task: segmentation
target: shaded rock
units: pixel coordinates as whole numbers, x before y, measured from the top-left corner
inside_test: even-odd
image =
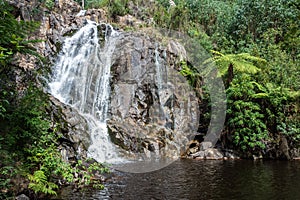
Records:
[[[235,151],[229,150],[225,150],[224,153],[224,158],[229,159],[240,159],[240,157],[235,153],[233,152]]]
[[[18,196],[14,199],[19,200],[29,200],[31,199],[24,194],[22,194]]]
[[[279,152],[281,158],[289,160],[291,159],[289,152],[289,148],[288,143],[286,137],[282,136],[280,139]]]
[[[300,158],[300,148],[294,148],[290,150],[291,154],[291,156],[293,159],[298,158]]]
[[[53,123],[53,128],[57,129],[63,136],[58,139],[58,148],[60,151],[64,160],[68,161],[80,159],[83,159],[87,157],[87,150],[91,143],[90,138],[88,131],[89,129],[87,125],[86,119],[81,116],[78,111],[71,107],[62,103],[58,100],[52,96],[50,96],[51,103],[50,112]]]

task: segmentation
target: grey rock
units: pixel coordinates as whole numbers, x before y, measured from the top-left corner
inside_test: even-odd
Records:
[[[212,143],[210,142],[202,142],[200,145],[200,150],[204,151],[210,148],[212,148]]]
[[[240,157],[232,151],[225,151],[224,156],[225,157],[228,159],[240,159]]]
[[[283,136],[279,139],[281,139],[280,142],[279,150],[280,154],[281,157],[285,159],[290,160],[291,158],[289,151],[289,148],[288,143],[286,137]]]
[[[29,200],[31,199],[24,194],[22,194],[18,196],[17,195],[16,200]]]
[[[204,152],[205,155],[205,159],[210,160],[219,160],[224,158],[224,157],[221,151],[217,149],[213,148],[208,148],[210,149],[206,149]]]
[[[195,153],[190,155],[191,156],[193,157],[191,158],[205,159],[205,152],[203,151],[199,151]]]
[[[180,75],[176,68],[179,62],[179,55],[175,55],[153,39],[138,33],[123,33],[117,46],[113,66],[111,67],[112,77],[111,83],[112,87],[111,96],[110,115],[111,117],[108,123],[109,132],[113,142],[114,142],[124,149],[135,152],[144,152],[142,143],[146,143],[159,144],[159,150],[161,155],[178,156],[180,152],[179,148],[187,145],[188,141],[187,136],[197,131],[199,118],[197,97],[188,84],[185,78]],[[174,47],[177,47],[176,53],[179,53],[179,44],[170,41]]]
[[[89,129],[87,123],[86,119],[81,116],[78,111],[71,107],[62,103],[58,100],[52,96],[50,96],[51,104],[50,112],[51,116],[53,122],[60,125],[55,129],[64,136],[58,139],[59,144],[58,148],[62,155],[63,159],[67,161],[77,159],[83,159],[87,157],[87,150],[91,143],[90,136],[88,132]]]

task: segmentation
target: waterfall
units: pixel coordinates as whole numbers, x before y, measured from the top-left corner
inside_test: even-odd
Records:
[[[158,48],[158,44],[156,44],[155,53],[155,58],[156,74],[156,81],[158,89],[159,97],[162,89],[163,82],[162,75],[162,70],[160,60]]]
[[[161,64],[160,52],[157,50],[159,49],[158,44],[156,44],[155,53],[155,68],[156,74],[155,72],[156,77],[155,82],[157,85],[157,86],[158,103],[159,103],[157,110],[158,108],[158,113],[157,111],[158,116],[161,121],[165,121],[166,119],[165,112],[163,107],[164,101],[163,103],[162,97],[165,95],[163,94],[164,90],[163,85],[165,85],[164,78],[166,78],[166,73],[164,73],[162,63]]]
[[[109,105],[110,87],[110,68],[112,64],[112,57],[118,38],[118,34],[110,25],[106,25],[105,34],[105,43],[103,47],[99,46],[97,24],[88,20],[87,24],[71,37],[65,40],[62,50],[55,65],[54,76],[49,85],[50,93],[61,101],[77,109],[87,120],[92,143],[88,150],[89,156],[100,162],[116,162],[120,161],[117,149],[110,141],[106,125],[107,113]]]

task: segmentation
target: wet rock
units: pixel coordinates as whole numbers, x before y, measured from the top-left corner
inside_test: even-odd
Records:
[[[204,151],[210,148],[212,148],[212,143],[210,142],[202,142],[200,146],[200,150]]]
[[[227,156],[226,159],[223,154],[219,149],[213,148],[209,148],[205,150],[203,150],[205,151],[201,150],[195,153],[189,155],[188,157],[199,160],[220,160],[225,158],[226,160]]]
[[[240,159],[240,157],[232,150],[224,150],[224,158],[227,159]]]
[[[198,159],[205,159],[205,152],[203,151],[199,151],[195,153],[190,155],[191,157],[195,159],[195,158]]]
[[[205,159],[210,160],[218,160],[223,159],[224,156],[223,155],[221,151],[217,149],[213,148],[208,148],[210,149],[207,149],[204,151]]]
[[[195,94],[190,88],[185,78],[181,76],[176,67],[180,61],[179,56],[172,53],[152,38],[139,33],[124,33],[121,37],[116,49],[116,55],[113,66],[111,68],[112,76],[111,85],[112,89],[111,94],[111,102],[109,114],[111,117],[108,123],[109,131],[113,141],[125,149],[136,152],[148,152],[143,150],[142,143],[146,143],[159,144],[159,150],[161,154],[165,154],[171,156],[179,156],[180,148],[185,146],[188,142],[187,136],[196,132],[198,125],[198,102]],[[178,50],[183,47],[177,47]],[[151,151],[151,147],[147,149]]]
[[[197,152],[198,150],[199,152],[199,148],[200,144],[197,140],[194,140],[190,142],[189,146],[189,150],[188,154],[193,154]]]
[[[19,200],[29,200],[31,199],[24,194],[22,194],[18,196],[14,199]]]
[[[69,161],[87,158],[87,150],[91,143],[90,138],[88,131],[89,129],[87,125],[86,119],[81,116],[75,109],[69,106],[62,103],[58,100],[52,96],[50,96],[51,104],[49,112],[50,112],[53,123],[54,128],[63,135],[58,140],[58,148],[60,151],[64,160]]]
[[[291,156],[293,159],[298,158],[300,158],[300,148],[294,148],[290,150],[291,154]]]
[[[253,160],[258,160],[263,159],[263,156],[260,154],[257,155],[253,154],[252,156]]]
[[[279,149],[280,157],[284,159],[290,160],[291,158],[289,152],[289,148],[288,143],[286,137],[283,136],[279,139],[281,139],[280,142]]]

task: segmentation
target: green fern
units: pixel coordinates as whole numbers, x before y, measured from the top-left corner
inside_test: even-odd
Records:
[[[30,180],[29,187],[31,189],[36,193],[41,193],[53,195],[56,195],[56,192],[53,190],[58,188],[58,186],[56,184],[48,181],[46,176],[43,171],[39,170],[37,171],[35,171],[33,175],[28,175],[28,179]]]
[[[208,64],[214,62],[215,62],[217,66],[219,71],[219,75],[222,76],[228,75],[227,79],[228,85],[231,83],[233,78],[236,73],[240,73],[255,74],[262,70],[258,67],[266,64],[266,60],[255,56],[251,56],[251,55],[247,53],[233,54],[223,54],[220,52],[212,50],[213,57],[208,59],[204,62],[204,64]]]

